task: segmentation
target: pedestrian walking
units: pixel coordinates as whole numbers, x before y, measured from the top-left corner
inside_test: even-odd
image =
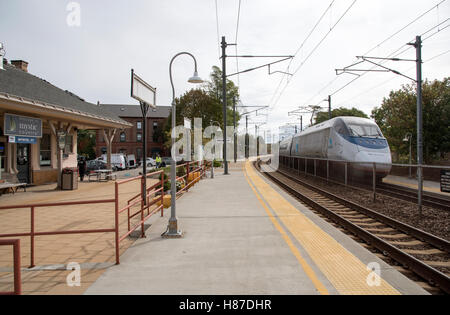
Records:
[[[81,157],[78,163],[78,167],[80,176],[80,181],[83,181],[85,176],[86,172],[87,165],[85,157]]]

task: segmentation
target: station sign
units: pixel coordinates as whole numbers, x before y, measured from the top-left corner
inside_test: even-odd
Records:
[[[4,119],[4,130],[5,128],[4,134],[10,136],[32,137],[37,138],[42,138],[42,119],[28,117],[9,114],[5,114]]]
[[[450,170],[441,170],[441,178],[440,182],[441,186],[441,192],[450,193]]]
[[[33,137],[12,136],[9,136],[9,143],[26,144],[36,144],[37,142],[37,138]]]

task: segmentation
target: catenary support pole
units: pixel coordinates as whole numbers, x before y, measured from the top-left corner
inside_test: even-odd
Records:
[[[227,44],[224,36],[223,35],[221,44],[222,52],[222,90],[223,112],[223,123],[224,121],[223,130],[223,153],[224,171],[224,175],[229,175],[228,171],[227,152],[227,106],[226,75],[226,50]]]
[[[418,170],[417,168],[418,176],[418,206],[419,216],[423,215],[422,214],[422,204],[423,182],[423,171],[422,167],[423,163],[423,143],[422,130],[423,126],[422,105],[422,51],[421,53],[422,45],[422,40],[420,36],[417,35],[415,45],[416,50],[417,76],[417,158]]]

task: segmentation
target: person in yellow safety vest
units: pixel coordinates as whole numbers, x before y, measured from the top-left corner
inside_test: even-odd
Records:
[[[156,167],[159,168],[160,168],[162,161],[161,157],[158,155],[157,156],[155,160],[156,162]]]

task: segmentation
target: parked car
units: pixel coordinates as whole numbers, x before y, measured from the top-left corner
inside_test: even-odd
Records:
[[[127,160],[124,154],[123,153],[120,153],[116,154],[112,154],[111,157],[111,166],[114,171],[122,170],[126,170],[128,166],[127,164]],[[104,154],[98,159],[106,162],[107,162],[107,156],[108,155]]]
[[[133,168],[137,168],[138,166],[135,156],[136,155],[131,154],[129,155],[127,155],[128,167],[128,168],[133,169]]]
[[[147,166],[150,167],[155,167],[156,165],[156,161],[152,158],[147,158]]]
[[[99,170],[107,169],[107,163],[101,160],[89,160],[91,161],[87,161],[87,163],[86,172],[88,173],[92,171]]]

